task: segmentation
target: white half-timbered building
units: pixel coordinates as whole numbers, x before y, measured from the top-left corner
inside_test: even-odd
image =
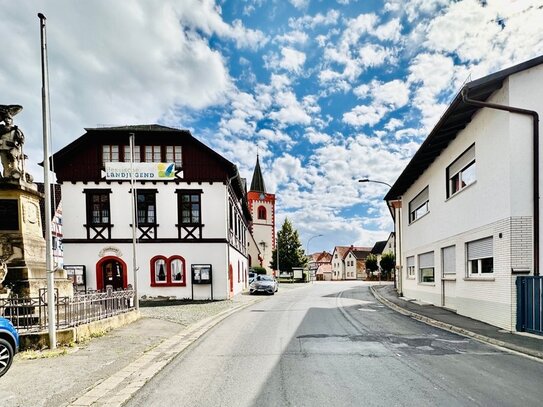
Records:
[[[245,188],[235,165],[193,137],[189,131],[154,125],[131,126],[87,129],[85,134],[53,155],[57,179],[62,189],[63,208],[64,262],[67,267],[84,268],[85,288],[102,290],[110,286],[114,289],[122,289],[134,284],[134,273],[132,229],[133,219],[130,165],[136,177],[136,261],[138,297],[172,297],[178,299],[227,299],[240,292],[247,286],[248,260],[247,248],[248,228],[251,217],[247,203]],[[134,159],[131,165],[129,138],[134,135]]]

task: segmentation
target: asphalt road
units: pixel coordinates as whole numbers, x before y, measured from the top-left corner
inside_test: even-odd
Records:
[[[234,314],[208,332],[158,374],[128,402],[128,406],[418,406],[540,406],[543,402],[543,363],[508,353],[463,337],[434,328],[389,310],[374,299],[364,282],[318,282],[301,289],[286,291]]]

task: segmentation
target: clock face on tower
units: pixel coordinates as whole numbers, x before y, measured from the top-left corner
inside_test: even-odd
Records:
[[[259,199],[264,200],[266,196],[265,195],[264,193],[261,193],[259,197]]]

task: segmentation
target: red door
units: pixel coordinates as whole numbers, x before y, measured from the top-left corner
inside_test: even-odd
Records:
[[[228,276],[229,280],[230,296],[232,296],[234,290],[233,279],[233,270],[232,265],[229,265],[229,269]]]

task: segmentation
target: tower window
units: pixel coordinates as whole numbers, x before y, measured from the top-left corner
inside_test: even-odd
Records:
[[[257,213],[258,219],[260,219],[265,220],[267,217],[266,208],[263,206],[259,206],[258,209],[258,215]]]

